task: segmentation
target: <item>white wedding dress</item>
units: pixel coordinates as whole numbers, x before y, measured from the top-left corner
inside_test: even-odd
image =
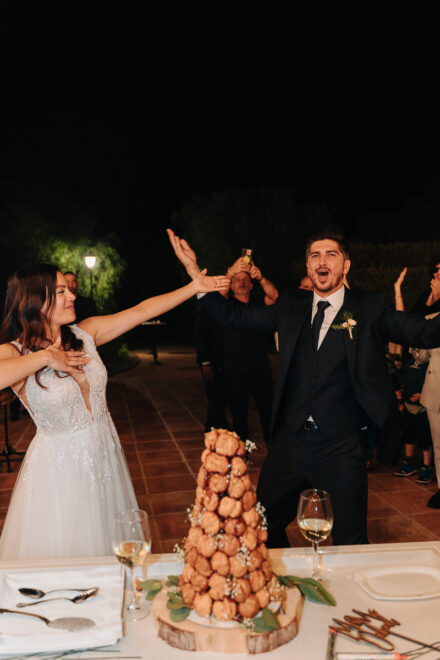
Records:
[[[13,493],[0,541],[0,559],[12,559],[91,556],[112,554],[112,530],[116,514],[120,511],[138,507],[124,455],[106,403],[106,390],[107,374],[92,339],[85,331],[74,325],[72,329],[76,336],[83,340],[84,349],[92,359],[84,368],[90,387],[90,412],[86,405],[79,386],[72,377],[60,377],[53,369],[47,368],[41,373],[40,383],[47,389],[40,387],[32,375],[26,383],[27,408],[37,428],[37,432],[26,453]]]

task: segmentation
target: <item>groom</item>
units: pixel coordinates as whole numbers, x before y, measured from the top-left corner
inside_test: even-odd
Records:
[[[428,322],[421,316],[396,311],[386,294],[371,292],[352,292],[344,287],[343,279],[351,267],[348,248],[341,235],[325,232],[314,236],[307,242],[306,255],[307,273],[313,284],[313,292],[294,289],[286,291],[274,307],[250,305],[237,308],[217,294],[203,296],[203,304],[222,325],[272,332],[278,329],[280,350],[274,397],[269,448],[261,473],[257,490],[259,499],[266,509],[270,547],[287,547],[288,543],[285,528],[295,518],[299,492],[306,488],[318,488],[330,492],[334,511],[333,543],[337,544],[367,544],[367,486],[366,455],[363,429],[372,421],[381,429],[386,428],[395,413],[395,402],[385,357],[386,341],[426,348],[440,346],[440,316]],[[168,232],[177,255],[191,276],[196,273],[196,257],[188,244]]]

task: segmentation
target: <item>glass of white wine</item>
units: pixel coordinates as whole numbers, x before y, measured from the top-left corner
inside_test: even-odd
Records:
[[[312,578],[320,580],[318,551],[319,543],[327,538],[332,530],[333,522],[333,514],[330,496],[326,491],[315,489],[301,491],[298,506],[297,519],[299,527],[304,537],[313,543],[314,553]]]
[[[118,513],[115,520],[113,535],[113,551],[120,562],[129,569],[129,583],[127,591],[126,603],[124,608],[122,617],[124,621],[135,621],[145,618],[151,612],[146,602],[138,602],[136,588],[135,567],[142,565],[151,551],[151,532],[147,513],[141,510],[133,509]]]

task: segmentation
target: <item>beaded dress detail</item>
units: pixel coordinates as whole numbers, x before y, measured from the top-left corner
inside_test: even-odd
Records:
[[[89,399],[91,412],[87,407],[78,383],[71,377],[58,374],[48,367],[40,374],[40,382],[46,389],[40,387],[32,375],[27,379],[25,390],[28,405],[23,401],[36,426],[37,430],[25,456],[13,493],[0,542],[0,559],[92,556],[112,554],[112,533],[115,516],[119,511],[138,507],[123,451],[106,403],[107,372],[99,356],[92,338],[82,329],[73,324],[72,331],[83,343],[84,349],[92,359],[84,368],[90,387]]]

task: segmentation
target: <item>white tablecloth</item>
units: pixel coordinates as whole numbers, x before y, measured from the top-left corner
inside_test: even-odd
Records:
[[[387,617],[397,619],[401,624],[395,631],[431,644],[440,641],[440,597],[422,599],[396,600],[379,600],[368,595],[356,580],[355,576],[376,567],[388,566],[392,567],[401,566],[403,574],[411,566],[426,566],[428,572],[434,573],[440,569],[440,542],[389,544],[325,548],[323,559],[323,579],[337,601],[335,608],[306,601],[298,635],[288,644],[262,656],[268,660],[286,659],[311,660],[325,660],[329,626],[333,617],[341,618],[355,608],[366,612],[370,607]],[[194,653],[174,649],[158,638],[152,615],[147,619],[127,625],[125,638],[113,648],[119,651],[114,657],[136,656],[145,660],[181,660],[194,659]],[[286,550],[270,550],[273,568],[278,574],[311,575],[312,550],[291,548]],[[173,555],[151,555],[147,576],[161,578],[181,572],[182,566]],[[373,652],[375,647],[338,636],[336,644],[336,651]],[[415,649],[410,643],[390,637],[394,642],[398,651],[402,652]],[[55,567],[80,565],[88,560],[65,560],[49,563]],[[221,656],[214,653],[197,653],[199,660],[219,660]],[[113,565],[116,561],[113,557],[93,559],[96,565]],[[95,651],[71,656],[80,660],[100,657]],[[18,567],[12,563],[2,562],[0,568],[1,572],[16,571]],[[440,656],[440,652],[433,651],[422,657],[427,660],[434,660]],[[44,566],[44,562],[40,561],[38,566]],[[235,657],[246,657],[241,654]]]

